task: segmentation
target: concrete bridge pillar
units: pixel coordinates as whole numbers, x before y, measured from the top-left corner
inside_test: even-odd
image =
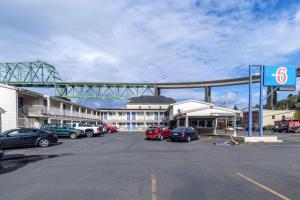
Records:
[[[211,103],[212,98],[211,97],[211,87],[210,86],[206,86],[205,89],[205,102]]]
[[[160,92],[161,89],[156,86],[154,88],[155,96],[160,96],[161,94],[160,95],[161,91]]]
[[[277,91],[274,91],[267,99],[266,109],[276,109],[277,101]],[[269,94],[274,88],[274,86],[268,86],[267,89],[267,94]]]

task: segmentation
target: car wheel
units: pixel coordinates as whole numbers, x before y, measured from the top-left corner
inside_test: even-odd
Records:
[[[38,145],[41,147],[48,147],[50,144],[49,140],[45,138],[43,138],[39,140]]]
[[[159,138],[160,142],[161,141],[164,139],[162,135],[160,135]]]
[[[76,139],[77,137],[76,133],[71,133],[70,136],[71,139]]]
[[[93,137],[94,133],[92,131],[88,131],[87,133],[87,137]]]
[[[196,140],[199,140],[200,139],[200,135],[198,133],[196,136]]]
[[[187,143],[191,142],[191,137],[189,136],[187,136],[186,141],[187,142],[189,142]]]

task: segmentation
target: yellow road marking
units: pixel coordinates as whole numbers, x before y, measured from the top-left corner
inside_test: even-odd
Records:
[[[235,174],[246,180],[265,190],[280,198],[281,199],[286,200],[290,200],[289,198],[279,193],[264,185],[258,182],[257,182],[250,178],[240,173],[237,173]]]
[[[151,192],[152,200],[157,200],[157,180],[155,175],[151,175]]]

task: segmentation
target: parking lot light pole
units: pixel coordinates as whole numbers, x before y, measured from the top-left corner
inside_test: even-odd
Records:
[[[263,70],[264,66],[260,66],[260,102],[259,107],[260,105],[259,114],[259,136],[262,137],[263,135],[263,72],[264,74]]]

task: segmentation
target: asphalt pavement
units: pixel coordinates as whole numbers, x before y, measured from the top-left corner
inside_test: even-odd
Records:
[[[5,158],[1,161],[0,172],[0,199],[11,200],[58,200],[62,199],[83,200],[100,200],[165,200],[169,199],[176,200],[222,199],[239,200],[261,199],[265,200],[272,199],[300,199],[300,135],[285,134],[281,136],[286,142],[278,144],[243,144],[235,146],[218,146],[213,144],[224,142],[225,138],[202,137],[199,141],[194,141],[190,143],[174,143],[166,141],[146,141],[142,133],[129,133],[123,132],[92,138],[84,138],[75,140],[67,139],[62,139],[60,144],[46,148],[24,148],[7,150]]]

